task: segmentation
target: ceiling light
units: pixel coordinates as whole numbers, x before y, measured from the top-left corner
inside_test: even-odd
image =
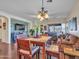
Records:
[[[42,1],[42,6],[41,11],[38,12],[37,18],[41,20],[39,21],[42,21],[46,19],[48,19],[48,11],[46,10],[44,10],[43,3],[44,3],[43,0]]]

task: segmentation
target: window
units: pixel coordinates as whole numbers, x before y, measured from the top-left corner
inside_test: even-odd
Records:
[[[49,24],[48,27],[48,31],[51,32],[59,32],[63,29],[62,28],[61,24]]]
[[[69,32],[70,31],[76,31],[77,29],[77,17],[73,17],[72,20],[69,20],[68,25]]]

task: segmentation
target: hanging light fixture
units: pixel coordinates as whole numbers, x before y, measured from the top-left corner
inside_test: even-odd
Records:
[[[41,20],[39,21],[42,21],[46,19],[48,19],[48,12],[49,11],[45,10],[44,9],[43,3],[44,4],[43,0],[42,1],[42,6],[41,11],[38,12],[37,18]]]

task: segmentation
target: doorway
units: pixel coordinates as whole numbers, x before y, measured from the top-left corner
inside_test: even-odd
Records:
[[[0,16],[0,42],[4,42],[7,43],[8,41],[8,18],[4,16]]]

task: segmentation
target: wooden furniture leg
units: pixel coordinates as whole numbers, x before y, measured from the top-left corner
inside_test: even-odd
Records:
[[[45,46],[43,46],[42,53],[42,59],[46,59],[45,52]]]
[[[64,54],[65,53],[61,52],[60,53],[59,59],[64,59],[65,57],[64,58]]]

